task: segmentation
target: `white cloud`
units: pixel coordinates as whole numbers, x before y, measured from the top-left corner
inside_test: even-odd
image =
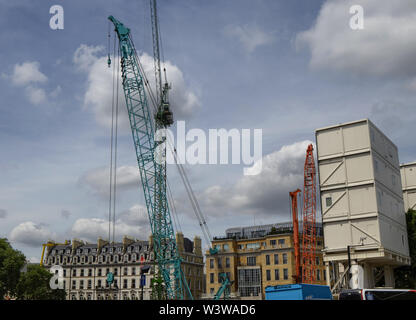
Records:
[[[2,74],[2,78],[10,78],[13,85],[24,88],[24,92],[28,100],[34,105],[40,105],[45,103],[48,99],[48,95],[44,88],[40,86],[48,81],[48,77],[40,71],[40,63],[36,61],[32,61],[30,62],[24,62],[21,64],[16,64],[11,75]],[[52,91],[49,95],[52,98],[56,98],[60,93],[62,88],[58,85],[56,89]]]
[[[115,223],[115,229],[116,239],[120,240],[125,235],[137,238],[143,240],[147,240],[150,234],[150,227],[146,209],[140,205],[136,205],[131,208],[119,216]],[[107,220],[96,218],[90,218],[88,219],[84,218],[76,220],[71,229],[71,236],[91,242],[95,242],[99,237],[104,238],[108,238],[109,222]],[[111,232],[113,227],[111,224]]]
[[[31,86],[27,86],[25,90],[27,96],[30,102],[35,105],[39,105],[46,102],[47,98],[47,96],[45,90],[41,88]]]
[[[11,75],[12,83],[18,86],[25,86],[29,84],[38,83],[45,83],[48,79],[45,74],[44,74],[39,70],[40,66],[39,62],[34,61],[32,62],[25,62],[21,64],[16,64],[14,67],[13,74]]]
[[[7,217],[8,214],[6,210],[4,209],[0,209],[0,219],[4,218],[3,219]]]
[[[307,146],[313,142],[310,141],[304,141],[284,146],[279,150],[263,157],[262,162],[262,170],[259,175],[251,176],[244,176],[233,185],[226,187],[215,185],[205,190],[199,197],[210,215],[215,216],[227,214],[227,212],[256,214],[258,216],[266,216],[272,214],[277,215],[288,214],[289,202],[289,192],[294,190],[303,186],[303,170]]]
[[[34,263],[39,264],[40,262],[40,258],[38,257],[31,257],[27,260],[29,260],[29,263]]]
[[[37,224],[33,222],[29,221],[20,224],[13,229],[10,233],[9,237],[11,241],[17,242],[23,244],[34,247],[38,247],[42,244],[47,242],[49,240],[56,240],[57,236],[56,233],[52,232],[48,229],[47,229],[45,225],[41,224]]]
[[[50,95],[52,98],[56,98],[62,91],[62,88],[59,84],[50,94]]]
[[[80,178],[80,182],[87,185],[98,194],[105,196],[109,195],[110,172],[110,168],[98,168],[86,173],[85,175]],[[123,189],[136,188],[140,185],[140,173],[138,167],[134,166],[121,166],[117,168],[117,188]]]
[[[79,70],[88,71],[90,70],[93,65],[97,62],[97,55],[101,55],[104,51],[104,47],[102,46],[88,46],[84,44],[80,44],[82,45],[78,48],[77,48],[74,54],[73,60],[75,64]]]
[[[248,53],[252,53],[257,47],[269,44],[274,41],[274,37],[270,34],[269,34],[262,30],[256,25],[245,25],[241,26],[231,25],[226,26],[224,31],[227,36],[234,37],[238,39],[247,51]]]
[[[112,104],[113,82],[112,78],[113,68],[113,64],[109,69],[107,66],[107,58],[104,54],[104,48],[99,46],[98,47],[88,46],[83,44],[76,50],[73,60],[75,65],[79,71],[87,74],[87,88],[84,97],[84,106],[93,112],[98,123],[105,126],[110,127],[112,119]],[[167,76],[169,83],[172,83],[172,89],[170,92],[170,100],[175,119],[180,119],[188,117],[201,105],[197,96],[186,84],[182,71],[175,65],[168,61],[166,62]],[[119,128],[125,132],[129,132],[130,128],[125,102],[124,93],[120,82],[119,89]],[[139,57],[150,83],[154,84],[153,58],[144,52]],[[150,107],[150,99],[148,101]]]
[[[416,2],[412,0],[393,1],[389,0],[362,0],[358,3],[354,0],[327,0],[323,5],[315,23],[312,28],[299,34],[296,39],[299,46],[306,45],[311,53],[310,67],[314,69],[328,70],[368,76],[409,76],[414,77],[416,72],[416,65],[413,60],[416,55],[416,43],[413,39],[416,29]],[[351,30],[350,25],[350,20],[353,15],[349,13],[350,6],[360,4],[364,10],[364,30]]]
[[[127,224],[134,225],[146,226],[149,222],[147,211],[146,207],[142,205],[138,204],[137,204],[133,206],[128,210],[124,212],[119,215],[119,219],[123,222]]]

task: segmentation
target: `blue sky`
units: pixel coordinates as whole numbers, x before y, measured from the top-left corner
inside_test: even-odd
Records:
[[[247,0],[210,1],[160,0],[158,4],[164,55],[171,83],[175,120],[185,120],[187,128],[263,129],[264,174],[251,178],[243,177],[241,165],[203,165],[187,166],[187,170],[213,234],[220,235],[229,227],[289,220],[289,191],[302,185],[302,166],[307,143],[314,140],[314,129],[329,125],[368,117],[398,145],[401,162],[415,161],[414,138],[416,71],[414,60],[416,45],[412,45],[412,31],[416,24],[411,18],[416,11],[413,1],[403,0],[395,2],[368,0],[355,1]],[[30,258],[40,258],[40,243],[50,238],[61,240],[78,237],[91,241],[104,233],[108,210],[108,180],[110,128],[105,124],[108,119],[109,92],[105,90],[111,82],[106,64],[108,23],[107,16],[111,14],[131,28],[135,44],[151,74],[152,45],[149,5],[147,0],[119,1],[10,1],[0,0],[0,97],[0,149],[0,236],[7,237]],[[146,217],[140,209],[144,202],[137,174],[134,150],[125,116],[122,111],[118,159],[120,179],[117,207],[117,238],[126,233],[139,238],[146,238],[148,230]],[[191,238],[201,232],[189,205],[175,167],[169,166],[169,178],[184,234]],[[348,28],[350,4],[362,4],[365,14],[365,30],[355,31]],[[49,8],[56,3],[64,7],[64,30],[49,29]]]

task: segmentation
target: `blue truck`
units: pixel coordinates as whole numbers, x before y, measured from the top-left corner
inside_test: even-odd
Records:
[[[290,285],[285,285],[269,286],[265,288],[265,292],[266,300],[332,300],[332,295],[329,287],[324,285],[302,284],[292,284]]]

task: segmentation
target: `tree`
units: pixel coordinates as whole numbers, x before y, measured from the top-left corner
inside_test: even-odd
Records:
[[[411,266],[405,266],[395,269],[395,276],[396,282],[395,284],[397,288],[403,288],[412,289],[416,288],[416,210],[409,210],[406,214],[406,218],[408,237],[409,248],[409,252],[411,260]]]
[[[273,226],[270,231],[269,234],[270,235],[277,234],[278,233],[276,228]]]
[[[151,280],[151,286],[150,284],[151,290],[151,299],[154,300],[165,300],[166,298],[166,292],[164,284],[164,281],[161,274],[160,270],[158,270],[158,271]]]
[[[50,284],[50,280],[52,277],[54,275],[41,266],[36,264],[37,265],[28,265],[26,272],[22,273],[16,288],[17,299],[22,300],[64,300],[66,295],[65,290],[61,289],[51,289]]]
[[[24,254],[19,251],[12,248],[7,239],[0,239],[0,300],[3,299],[7,295],[12,296],[16,296],[16,287],[19,280],[20,275],[20,271],[24,265],[26,260]]]

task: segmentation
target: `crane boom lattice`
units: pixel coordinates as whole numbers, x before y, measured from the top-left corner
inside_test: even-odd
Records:
[[[153,237],[153,248],[159,269],[162,275],[166,299],[182,299],[186,297],[193,298],[181,269],[181,259],[178,252],[166,192],[166,164],[164,155],[166,154],[165,143],[165,137],[161,137],[156,134],[158,129],[165,128],[170,124],[171,116],[170,111],[162,100],[155,115],[151,114],[146,96],[144,77],[137,54],[131,39],[130,30],[112,16],[108,18],[114,25],[120,44],[122,82],[128,113],[144,194],[145,201]],[[154,130],[152,115],[155,119],[155,128]]]
[[[313,146],[312,144],[308,146],[304,168],[304,186],[303,217],[302,246],[302,264],[303,268],[302,277],[302,282],[311,284],[315,281],[316,275],[316,265],[315,261],[316,243],[316,172],[313,151]]]

